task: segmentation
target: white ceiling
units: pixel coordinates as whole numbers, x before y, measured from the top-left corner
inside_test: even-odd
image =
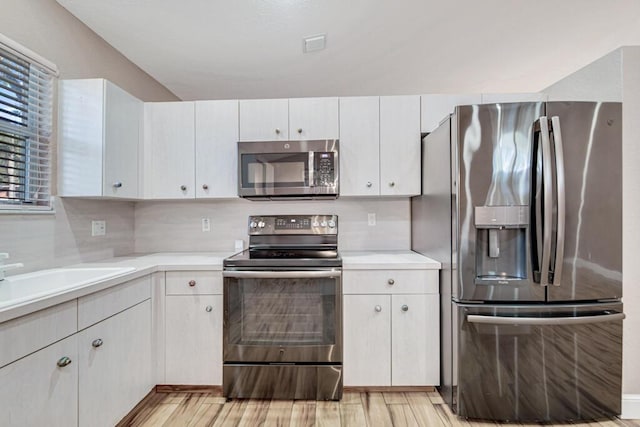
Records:
[[[620,46],[640,44],[640,1],[634,0],[257,0],[56,0],[118,50],[183,100],[421,93],[508,92],[538,91],[575,70]],[[327,33],[327,49],[303,54],[303,36]]]

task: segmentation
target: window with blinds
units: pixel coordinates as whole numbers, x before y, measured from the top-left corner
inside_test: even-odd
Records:
[[[25,210],[36,209],[50,209],[51,147],[52,119],[52,104],[54,75],[49,69],[16,53],[0,44],[0,210],[13,209]]]

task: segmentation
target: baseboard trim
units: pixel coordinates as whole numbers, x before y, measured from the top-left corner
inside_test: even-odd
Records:
[[[344,386],[343,391],[346,392],[435,392],[437,387],[433,386]]]
[[[218,385],[156,385],[155,391],[159,393],[187,392],[190,393],[209,393],[213,394],[222,395],[222,386]]]
[[[640,419],[640,394],[623,394],[622,399],[622,412],[620,416],[621,419]]]

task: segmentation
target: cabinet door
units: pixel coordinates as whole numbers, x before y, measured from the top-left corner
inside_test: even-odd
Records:
[[[391,386],[391,329],[390,295],[344,295],[344,339],[344,386]]]
[[[420,174],[421,150],[420,127],[420,96],[386,96],[380,98],[380,195],[403,196],[416,195],[420,193],[421,180]]]
[[[144,103],[110,82],[105,81],[104,138],[104,152],[103,195],[109,197],[137,198],[139,193],[138,174],[139,149]]]
[[[481,94],[429,94],[421,96],[421,132],[428,133],[436,129],[441,121],[450,114],[452,113],[456,105],[472,105],[481,103]]]
[[[167,296],[166,301],[166,380],[167,384],[188,385],[218,385],[222,383],[222,295],[190,295],[188,296]]]
[[[73,335],[4,367],[0,371],[0,424],[4,426],[77,426],[78,389],[77,336]],[[63,357],[68,357],[71,363],[65,366],[59,366]]]
[[[196,198],[229,198],[238,196],[237,147],[239,132],[238,100],[224,100],[222,101],[199,101],[195,103],[195,136]]]
[[[351,97],[347,98],[340,98],[339,106],[340,146],[340,195],[345,196],[378,196],[380,192],[379,170],[380,166],[379,150],[380,146],[380,110],[379,97]]]
[[[195,194],[194,188],[195,174],[194,152],[195,148],[194,102],[162,102],[160,103],[145,103],[145,144],[144,149],[145,163],[145,198],[170,199],[193,198]]]
[[[151,372],[151,301],[147,300],[78,333],[79,359],[79,426],[106,427],[116,425],[153,387]]]
[[[412,386],[439,385],[439,356],[440,352],[439,331],[439,296],[436,294],[422,295],[392,295],[391,299],[392,325],[392,350],[391,354],[392,362],[392,378],[391,382],[393,386]]]
[[[289,100],[289,134],[291,139],[311,140],[318,139],[336,139],[339,137],[338,114],[338,98],[296,98]]]
[[[288,99],[263,99],[259,100],[239,100],[239,135],[241,141],[259,141],[288,140],[289,136],[288,132],[289,126],[289,108]]]

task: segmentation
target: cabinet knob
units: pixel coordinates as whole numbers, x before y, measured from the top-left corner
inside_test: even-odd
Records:
[[[60,367],[64,367],[68,366],[72,362],[70,358],[65,356],[65,357],[60,358],[57,362],[57,366]]]
[[[394,285],[395,282],[394,279],[390,278],[389,280],[388,278],[388,284],[390,285]]]
[[[302,134],[303,130],[302,128],[298,128],[297,130],[298,134]]]
[[[194,280],[190,280],[188,283],[188,284],[190,287],[194,287],[196,285],[196,281]]]
[[[402,305],[401,308],[401,310],[405,312],[408,311],[409,308],[408,305],[404,304],[406,305]]]
[[[370,188],[371,186],[372,188],[372,182],[368,182],[367,181],[366,186]]]
[[[376,305],[374,308],[376,312],[380,312],[382,311],[382,307],[380,305]]]
[[[95,348],[97,348],[103,345],[103,340],[98,338],[99,339],[95,339],[92,343],[92,346]]]
[[[391,187],[394,187],[395,186],[395,182],[391,181],[393,182],[389,182],[389,186]]]
[[[121,188],[123,186],[122,182],[115,182],[114,184],[113,182],[113,187],[116,188]]]
[[[204,190],[208,190],[208,188],[209,188],[207,184],[203,184],[202,187]]]
[[[181,185],[180,189],[183,191],[186,191],[187,190],[187,186],[185,185]]]
[[[211,307],[213,306],[209,305],[205,308],[206,312],[211,312],[213,308]]]
[[[281,132],[279,128],[275,128],[275,133],[279,135]]]

